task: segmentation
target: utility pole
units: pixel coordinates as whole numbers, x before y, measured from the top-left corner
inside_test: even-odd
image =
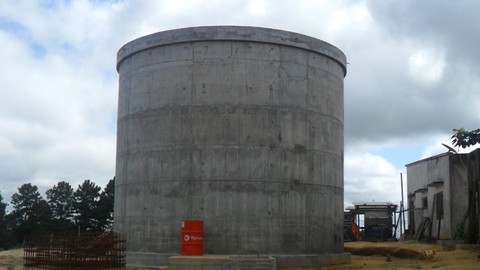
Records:
[[[400,213],[403,223],[403,228],[405,231],[406,227],[405,224],[404,207],[404,200],[403,183],[403,177],[402,173],[400,173],[401,187],[401,200],[400,209]],[[400,222],[400,239],[402,235],[402,222]]]

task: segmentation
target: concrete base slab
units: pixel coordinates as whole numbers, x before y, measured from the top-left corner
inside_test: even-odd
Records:
[[[199,270],[203,269],[216,270],[226,269],[239,270],[275,270],[277,266],[284,267],[295,267],[300,269],[303,267],[314,267],[316,268],[324,266],[332,265],[347,264],[351,263],[351,253],[342,253],[338,254],[306,254],[294,255],[250,256],[241,256],[237,255],[233,256],[225,255],[186,256],[175,256],[169,257],[168,270]]]
[[[133,267],[145,267],[166,266],[168,263],[168,257],[178,255],[174,253],[164,253],[142,252],[126,252],[126,257],[127,265]]]
[[[169,258],[168,270],[200,270],[204,269],[215,270],[276,270],[276,262],[275,258],[268,256],[239,256],[217,255],[207,255],[205,256],[173,256]]]
[[[277,266],[284,267],[319,267],[323,266],[343,264],[347,264],[351,263],[351,253],[341,253],[339,254],[308,254],[286,255],[274,255],[277,261]]]

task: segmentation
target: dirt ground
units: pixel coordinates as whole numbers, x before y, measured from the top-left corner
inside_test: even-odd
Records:
[[[0,270],[18,270],[23,269],[23,249],[13,249],[15,250],[0,251]]]
[[[352,261],[350,264],[322,267],[321,270],[360,269],[376,270],[385,269],[395,270],[412,269],[437,269],[460,270],[476,270],[480,269],[480,248],[469,250],[453,250],[434,244],[429,244],[414,242],[384,242],[380,243],[360,242],[351,242],[345,244],[345,251],[350,252]],[[0,251],[0,270],[18,270],[23,269],[23,249]],[[127,267],[127,270],[137,270],[166,269],[166,267],[150,268]],[[278,270],[298,270],[298,268],[278,268]],[[304,270],[312,270],[316,268],[301,268]]]
[[[345,244],[345,251],[351,253],[352,263],[347,265],[330,266],[321,268],[330,270],[345,269],[365,269],[372,270],[389,269],[393,270],[414,269],[423,269],[476,270],[480,269],[480,249],[464,250],[455,250],[435,244],[428,244],[411,241],[404,241],[400,242],[384,242],[380,243],[362,242],[351,242]]]

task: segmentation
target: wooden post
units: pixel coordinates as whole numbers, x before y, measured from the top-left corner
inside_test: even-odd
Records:
[[[401,187],[401,195],[400,212],[399,220],[400,226],[400,239],[401,237],[403,232],[406,228],[405,224],[404,207],[404,200],[403,183],[403,177],[402,173],[400,173]],[[403,222],[403,228],[402,225],[402,220]]]

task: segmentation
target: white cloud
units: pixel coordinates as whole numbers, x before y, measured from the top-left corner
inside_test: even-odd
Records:
[[[247,7],[246,9],[248,13],[253,15],[254,16],[261,16],[266,14],[267,10],[267,5],[266,1],[252,1],[247,3]]]
[[[62,180],[70,181],[74,186],[88,177],[102,186],[114,175],[116,94],[117,77],[113,76],[116,50],[111,48],[113,38],[102,38],[112,34],[103,32],[104,19],[113,15],[106,9],[100,9],[86,1],[76,1],[71,5],[61,4],[53,9],[44,9],[36,5],[19,4],[23,14],[3,3],[0,9],[0,19],[6,18],[12,25],[20,25],[21,33],[16,29],[4,30],[0,25],[0,41],[3,46],[0,57],[7,64],[0,67],[0,103],[0,142],[2,146],[0,190],[4,196],[13,192],[23,183],[28,182],[42,186]],[[45,51],[39,56],[31,44],[39,44]],[[89,14],[88,19],[83,16]]]
[[[391,163],[380,156],[369,153],[347,153],[345,156],[345,177],[344,184],[345,196],[344,200],[346,206],[351,205],[352,202],[366,202],[377,201],[398,203],[401,199],[401,191],[399,175],[401,171],[394,167]]]
[[[434,52],[433,50],[429,49],[420,49],[410,56],[409,61],[409,76],[416,81],[423,84],[430,85],[440,82],[442,79],[445,66],[446,65],[443,53]]]
[[[332,42],[342,39],[350,39],[349,36],[355,36],[368,34],[369,35],[376,33],[366,33],[376,29],[368,8],[364,2],[359,2],[348,6],[338,6],[333,5],[331,13],[325,16],[329,19],[326,20],[325,30],[326,38]]]

